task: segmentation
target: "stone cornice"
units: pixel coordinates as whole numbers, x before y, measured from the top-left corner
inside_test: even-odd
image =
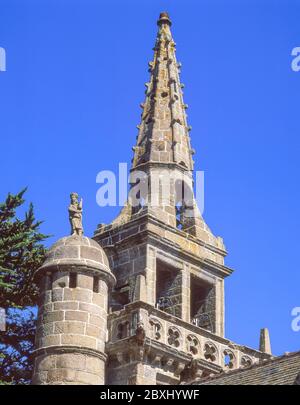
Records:
[[[33,351],[32,355],[34,357],[52,354],[73,353],[75,353],[74,352],[83,354],[96,357],[104,361],[105,362],[108,356],[104,353],[94,349],[82,347],[82,346],[71,345],[65,346],[67,345],[62,345],[60,346],[49,346],[44,348],[40,348]]]
[[[120,230],[140,225],[142,223],[152,223],[156,225],[161,229],[169,231],[180,236],[185,239],[204,247],[211,251],[220,255],[224,257],[228,254],[226,251],[204,241],[186,232],[173,227],[163,222],[158,219],[153,215],[147,212],[143,214],[139,215],[127,222],[119,226],[111,227],[108,226],[103,233],[99,233],[96,229],[93,239],[102,239],[111,236],[120,232]],[[127,238],[130,238],[135,235],[131,235]],[[122,240],[117,243],[122,244]]]
[[[184,166],[177,163],[171,162],[161,162],[149,161],[147,162],[138,164],[138,165],[130,169],[130,172],[133,172],[139,170],[143,171],[147,171],[153,168],[170,169],[172,170],[177,169],[182,173],[186,175],[188,175],[192,177],[193,173],[192,170],[186,170],[188,169]]]
[[[177,256],[189,261],[195,265],[200,265],[204,268],[208,269],[214,273],[218,277],[224,278],[232,274],[233,270],[226,266],[209,259],[197,255],[183,248],[177,243],[162,236],[154,231],[146,228],[147,224],[152,224],[156,226],[161,230],[171,232],[181,237],[186,241],[187,240],[223,257],[226,255],[226,252],[210,244],[204,242],[185,232],[172,227],[160,221],[150,214],[146,213],[120,226],[109,229],[100,234],[95,234],[95,240],[101,240],[105,238],[113,238],[113,236],[120,233],[120,230],[124,230],[132,228],[137,228],[137,232],[127,236],[110,245],[103,246],[104,249],[113,249],[119,246],[130,246],[134,243],[140,243],[150,238],[152,242],[154,242],[161,247],[171,249]]]
[[[188,260],[192,264],[196,266],[200,266],[204,269],[209,269],[214,275],[219,277],[224,278],[232,274],[233,270],[228,267],[206,258],[200,257],[180,248],[180,246],[174,245],[173,241],[169,241],[158,237],[158,235],[148,230],[148,238],[158,246],[170,249],[172,249],[176,255],[184,260]]]
[[[116,282],[115,276],[108,269],[102,265],[95,262],[92,265],[90,260],[85,262],[82,260],[67,259],[63,260],[58,260],[47,263],[43,265],[38,269],[36,270],[35,275],[36,278],[39,278],[46,273],[49,273],[59,271],[63,272],[68,271],[76,272],[91,273],[92,275],[96,275],[107,282],[110,286],[114,286]]]

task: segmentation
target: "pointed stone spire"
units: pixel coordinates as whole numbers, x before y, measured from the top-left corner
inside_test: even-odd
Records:
[[[268,354],[272,354],[271,350],[271,346],[269,332],[267,328],[262,328],[260,332],[260,340],[259,349],[260,351]]]
[[[154,56],[153,61],[149,62],[150,79],[148,83],[145,83],[146,89],[146,97],[144,103],[141,104],[142,110],[141,122],[138,126],[139,131],[137,139],[137,145],[133,148],[134,154],[132,169],[141,167],[148,163],[175,164],[188,171],[193,170],[193,164],[192,155],[194,152],[190,145],[189,133],[190,129],[187,124],[186,112],[187,106],[184,102],[182,90],[183,86],[180,82],[179,74],[181,64],[177,62],[175,54],[175,44],[170,30],[171,22],[168,13],[164,12],[160,14],[158,22],[158,32],[154,49]]]
[[[146,96],[144,102],[140,105],[142,109],[141,122],[137,127],[139,131],[136,144],[133,148],[134,153],[130,176],[131,189],[126,203],[117,217],[108,227],[113,228],[120,227],[141,215],[150,217],[173,229],[180,230],[198,239],[203,243],[211,245],[225,256],[225,248],[221,238],[215,237],[205,222],[198,207],[193,188],[193,157],[194,151],[191,147],[189,134],[191,127],[187,125],[186,105],[183,100],[182,84],[179,76],[181,64],[177,62],[175,52],[176,45],[171,34],[171,21],[168,13],[162,12],[158,20],[158,31],[155,44],[153,60],[149,62],[150,81],[146,83]],[[98,232],[103,234],[108,228],[100,224]]]

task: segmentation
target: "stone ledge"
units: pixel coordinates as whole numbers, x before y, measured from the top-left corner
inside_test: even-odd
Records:
[[[81,259],[59,259],[61,260],[56,260],[46,263],[36,270],[35,275],[37,278],[41,277],[43,273],[56,271],[63,272],[67,271],[69,272],[80,273],[80,272],[84,273],[88,272],[94,275],[98,276],[108,282],[109,286],[114,286],[116,281],[115,277],[109,268],[100,263],[91,260]]]
[[[89,348],[85,348],[80,346],[72,345],[62,345],[60,346],[52,346],[45,348],[40,348],[33,351],[33,356],[36,357],[46,355],[56,354],[69,353],[74,354],[75,352],[78,353],[92,356],[97,357],[104,361],[105,362],[107,358],[107,354],[106,354],[95,349]]]

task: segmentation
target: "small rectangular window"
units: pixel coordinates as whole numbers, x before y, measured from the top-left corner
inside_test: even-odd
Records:
[[[77,273],[70,273],[69,280],[69,288],[76,288],[77,286]]]
[[[98,293],[99,293],[99,277],[95,276],[94,275],[93,282],[93,292]]]

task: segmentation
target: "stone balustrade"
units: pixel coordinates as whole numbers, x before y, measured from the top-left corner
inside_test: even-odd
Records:
[[[122,310],[110,314],[108,320],[109,340],[112,344],[127,339],[136,335],[137,326],[144,328],[145,336],[153,342],[157,342],[168,347],[191,357],[190,359],[206,361],[220,367],[224,370],[250,366],[264,359],[269,358],[267,354],[258,351],[244,346],[238,345],[227,339],[223,338],[195,325],[182,321],[182,320],[142,302],[137,302],[126,305]]]

